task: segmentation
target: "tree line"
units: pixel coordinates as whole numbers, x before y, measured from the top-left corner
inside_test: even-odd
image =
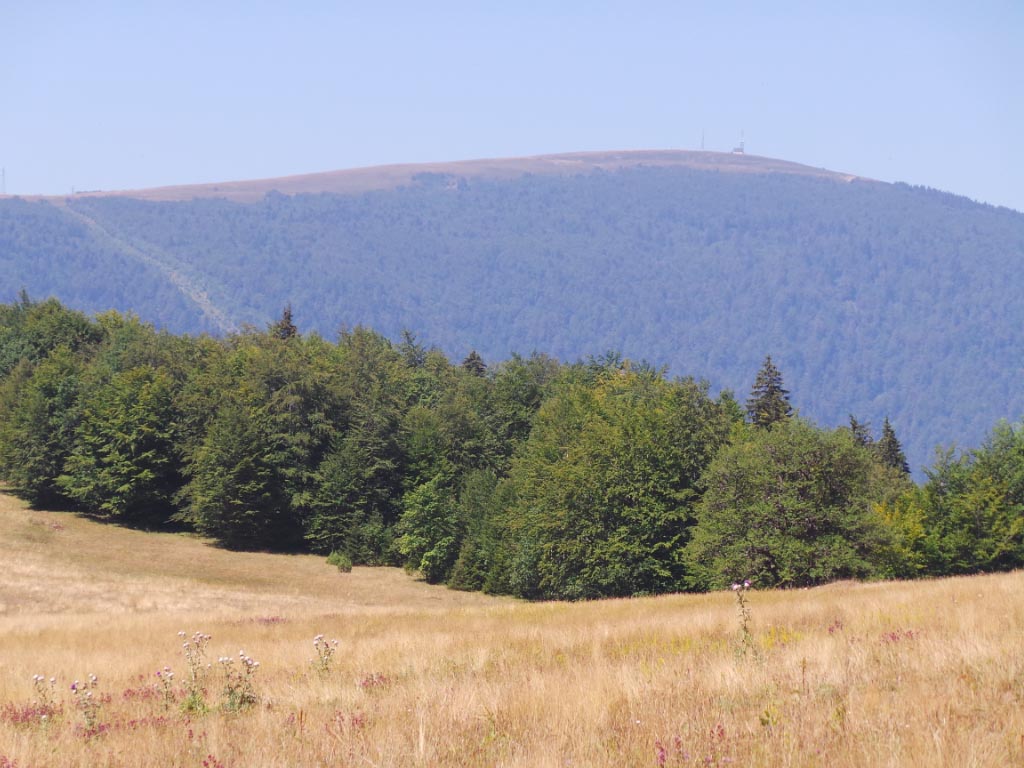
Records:
[[[978,450],[940,452],[923,485],[911,482],[899,440],[887,419],[878,438],[857,418],[838,429],[823,429],[794,413],[780,372],[767,357],[744,405],[728,391],[713,396],[706,381],[667,377],[664,371],[611,353],[568,364],[539,353],[490,365],[474,352],[458,363],[406,333],[397,343],[366,327],[343,329],[334,342],[297,330],[289,307],[265,329],[250,328],[223,339],[169,334],[116,311],[89,317],[51,299],[35,302],[24,293],[11,305],[0,305],[0,476],[34,506],[75,510],[127,526],[197,532],[228,548],[330,554],[335,561],[405,566],[433,583],[535,599],[581,599],[718,588],[747,577],[759,586],[802,587],[842,578],[900,578],[1009,569],[1024,565],[1024,431],[1002,422]]]

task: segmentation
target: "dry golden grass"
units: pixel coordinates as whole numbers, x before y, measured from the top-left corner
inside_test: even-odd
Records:
[[[0,765],[35,766],[506,766],[675,766],[705,764],[747,766],[1024,766],[1024,573],[915,583],[834,585],[809,591],[751,593],[753,650],[741,656],[734,595],[673,596],[582,604],[525,604],[432,588],[392,569],[359,569],[342,576],[318,558],[227,553],[188,537],[131,532],[69,516],[25,510],[9,497],[0,497],[0,552],[5,564],[0,590]],[[186,676],[178,630],[209,632],[211,660],[243,650],[262,662],[255,679],[260,702],[236,714],[218,709],[222,684],[215,662],[207,682],[210,713],[188,717],[177,703],[165,709],[153,673],[167,665]],[[85,736],[67,687],[93,672],[98,676],[104,734]],[[56,676],[64,712],[43,724],[25,712],[35,697],[32,675]],[[310,664],[315,634],[340,640],[331,672],[320,676]]]

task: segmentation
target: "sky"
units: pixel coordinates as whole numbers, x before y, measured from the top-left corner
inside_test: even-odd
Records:
[[[596,0],[493,2],[405,2],[166,0],[0,0],[0,165],[7,194],[57,194],[272,177],[364,166],[613,149],[701,149],[728,151],[743,138],[748,152],[872,178],[928,186],[1024,212],[1024,0],[840,2],[603,2]]]

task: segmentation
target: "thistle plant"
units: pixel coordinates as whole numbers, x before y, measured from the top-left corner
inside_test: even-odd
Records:
[[[751,613],[746,594],[752,587],[749,579],[731,584],[731,588],[736,596],[739,619],[739,638],[736,650],[737,657],[745,657],[749,654],[753,655],[755,652],[753,635],[750,630]]]
[[[33,675],[33,684],[36,694],[35,700],[28,704],[19,706],[9,702],[0,706],[0,722],[8,723],[12,725],[33,725],[48,726],[58,717],[62,714],[63,706],[57,702],[56,693],[56,678],[47,678],[42,675]]]
[[[170,667],[165,666],[163,669],[156,672],[156,676],[160,682],[163,701],[165,710],[170,708],[171,703],[174,701],[174,695],[173,686],[174,674]]]
[[[37,698],[35,702],[40,711],[53,713],[59,709],[56,700],[56,677],[51,677],[48,681],[45,676],[37,674],[33,676],[33,686],[35,690]]]
[[[335,638],[329,642],[324,639],[324,635],[320,634],[313,639],[313,644],[317,655],[317,659],[310,659],[310,663],[321,677],[325,677],[330,673],[334,655],[337,649],[339,641]]]
[[[211,635],[195,632],[190,639],[183,630],[177,634],[184,639],[183,646],[183,651],[188,669],[188,677],[185,682],[185,699],[182,705],[183,711],[202,714],[208,710],[205,698],[205,692],[203,684],[206,674],[212,665],[205,663],[206,651]]]
[[[93,734],[98,732],[100,704],[99,697],[93,694],[98,685],[98,678],[91,673],[84,684],[76,680],[70,686],[75,707],[82,714],[84,733]]]
[[[256,694],[253,678],[260,665],[258,661],[246,655],[244,651],[240,650],[238,655],[239,666],[235,667],[233,658],[227,657],[220,657],[218,661],[224,673],[224,686],[223,691],[224,699],[223,708],[228,711],[238,711],[256,703],[258,699]]]

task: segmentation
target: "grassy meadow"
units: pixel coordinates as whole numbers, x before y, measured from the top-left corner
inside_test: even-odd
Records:
[[[130,531],[65,514],[27,510],[15,498],[0,494],[0,768],[80,766],[551,766],[1024,766],[1024,573],[907,583],[837,584],[813,590],[745,593],[751,617],[744,635],[736,594],[683,595],[577,604],[529,604],[429,586],[396,569],[357,568],[344,575],[317,557],[233,553],[216,549],[193,537]],[[183,647],[197,631],[211,635],[196,685],[207,711],[186,711],[189,670]],[[241,690],[239,650],[260,663],[248,680],[256,703],[231,707],[220,657],[232,658],[233,692]],[[320,664],[313,640],[339,641],[333,657]],[[89,674],[97,677],[90,696],[70,691],[75,680],[88,687]]]

